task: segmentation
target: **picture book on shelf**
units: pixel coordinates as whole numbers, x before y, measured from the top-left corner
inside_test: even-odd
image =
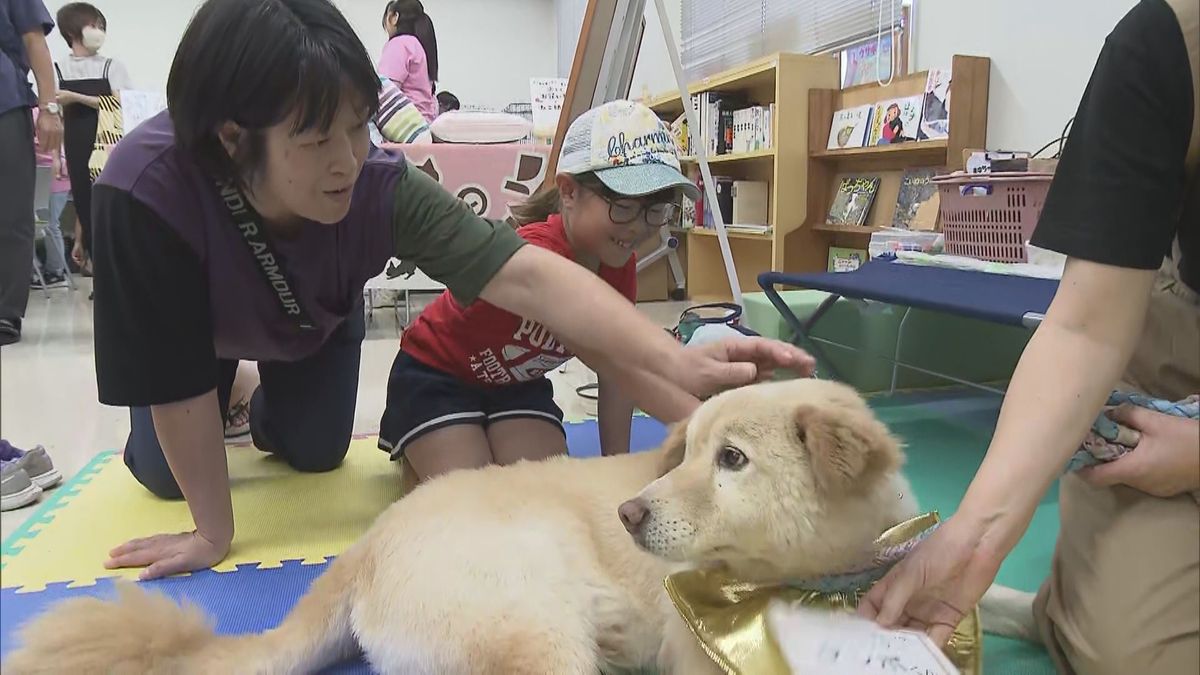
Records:
[[[884,34],[879,42],[873,38],[844,50],[842,54],[845,64],[842,88],[848,88],[866,83],[887,81],[891,78],[893,37],[891,32]]]
[[[849,272],[857,270],[868,258],[868,253],[865,249],[846,248],[842,247],[830,246],[828,252],[828,272]]]
[[[905,169],[901,179],[892,226],[896,228],[931,231],[936,230],[940,203],[938,187],[930,181],[933,176],[948,173],[945,168],[927,168]]]
[[[840,177],[838,188],[827,217],[827,223],[833,225],[864,225],[880,184],[880,177],[875,175],[851,174]]]
[[[951,69],[931,69],[928,73],[923,100],[923,106],[921,119],[917,135],[918,140],[945,138],[949,135],[949,117],[952,74]]]
[[[868,145],[884,145],[915,140],[920,122],[923,99],[923,95],[919,94],[914,96],[881,101],[875,105],[870,124],[870,133]]]
[[[827,145],[827,149],[854,148],[863,147],[867,139],[867,135],[874,106],[868,104],[836,111],[833,116]]]

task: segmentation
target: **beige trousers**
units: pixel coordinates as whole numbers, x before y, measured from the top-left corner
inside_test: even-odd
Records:
[[[1035,613],[1043,639],[1060,673],[1131,675],[1197,675],[1200,671],[1200,506],[1191,494],[1163,500],[1127,487],[1094,488],[1072,474],[1060,481],[1060,530],[1050,576],[1037,595]],[[1144,333],[1120,387],[1175,401],[1200,390],[1200,299],[1178,279],[1168,261],[1156,282]]]

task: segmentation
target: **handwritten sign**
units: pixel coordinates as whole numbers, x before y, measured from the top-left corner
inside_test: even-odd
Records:
[[[874,623],[849,614],[839,614],[776,602],[768,609],[768,624],[792,672],[808,675],[959,675],[957,669],[924,633],[883,629]]]
[[[167,104],[164,93],[160,92],[135,90],[120,90],[120,96],[123,124],[123,133],[128,134],[143,122],[158,114],[167,108]]]
[[[548,144],[552,141],[553,137],[556,132],[566,93],[568,80],[564,78],[531,78],[530,86],[533,128],[532,133],[535,139]]]

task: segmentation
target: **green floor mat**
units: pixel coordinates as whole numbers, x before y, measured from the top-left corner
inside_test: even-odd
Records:
[[[907,456],[906,473],[923,510],[936,510],[945,518],[953,514],[982,460],[995,425],[1001,399],[994,395],[955,390],[951,392],[900,394],[890,397],[875,397],[870,401],[879,416],[905,444]],[[1002,566],[997,579],[998,583],[1029,592],[1036,591],[1048,573],[1058,529],[1057,482],[1038,508],[1030,528]],[[987,635],[984,641],[984,675],[1051,675],[1056,671],[1043,648],[1028,643]]]

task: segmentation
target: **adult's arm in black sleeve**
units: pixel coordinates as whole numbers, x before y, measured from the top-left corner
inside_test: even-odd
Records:
[[[196,254],[158,215],[127,192],[105,185],[96,185],[93,191],[94,330],[97,379],[100,403],[118,406],[146,406],[176,402],[197,396],[216,388],[218,377],[205,273]]]
[[[1180,26],[1171,9],[1161,0],[1144,0],[1122,20],[1107,38],[1081,101],[1032,243],[1077,258],[1125,268],[1158,269],[1177,232],[1186,178],[1185,162],[1192,126],[1192,81],[1187,52]]]

